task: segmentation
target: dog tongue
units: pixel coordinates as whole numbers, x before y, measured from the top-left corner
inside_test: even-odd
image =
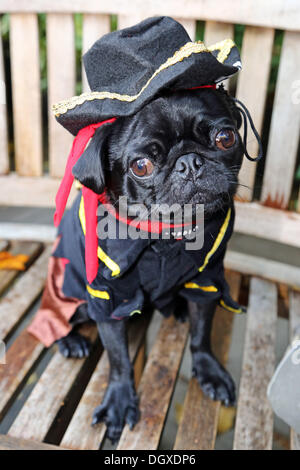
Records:
[[[55,201],[56,203],[56,210],[54,216],[54,225],[57,226],[60,224],[74,179],[72,172],[73,167],[82,154],[89,140],[94,134],[96,129],[106,123],[113,123],[117,118],[112,118],[85,127],[80,130],[74,140],[67,162],[64,175],[58,190]],[[86,265],[86,273],[88,282],[91,283],[96,278],[98,267],[98,262],[97,251],[98,243],[96,230],[97,220],[96,212],[98,196],[94,192],[87,188],[83,187],[83,192],[86,221],[85,259]]]

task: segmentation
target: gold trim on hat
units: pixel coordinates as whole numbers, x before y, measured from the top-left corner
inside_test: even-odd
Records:
[[[231,50],[235,45],[231,39],[226,39],[206,48],[202,41],[192,42],[187,43],[175,52],[173,56],[167,59],[153,74],[146,83],[136,95],[130,95],[122,94],[106,91],[98,92],[100,91],[95,91],[84,93],[78,96],[71,97],[70,99],[62,101],[52,106],[52,111],[56,117],[66,113],[69,110],[74,108],[78,105],[80,105],[87,101],[100,100],[107,98],[112,99],[116,99],[120,101],[131,102],[136,100],[140,96],[150,83],[159,73],[173,65],[194,54],[205,52],[212,52],[219,49],[217,60],[222,63],[227,59]]]

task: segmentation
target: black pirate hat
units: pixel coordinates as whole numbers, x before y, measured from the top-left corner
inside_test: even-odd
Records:
[[[192,88],[219,82],[236,73],[241,67],[239,51],[231,39],[227,39],[207,48],[201,41],[193,42],[181,24],[169,17],[154,17],[145,20],[134,26],[107,34],[98,40],[83,57],[84,64],[91,91],[71,98],[54,105],[53,110],[58,121],[75,136],[82,127],[113,117],[133,115],[152,99],[163,89],[174,90]]]

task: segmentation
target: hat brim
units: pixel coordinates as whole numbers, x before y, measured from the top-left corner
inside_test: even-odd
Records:
[[[136,113],[164,89],[173,90],[185,89],[217,83],[233,75],[241,69],[241,65],[239,52],[232,39],[227,39],[207,48],[202,42],[189,42],[179,49],[150,76],[136,95],[119,94],[107,89],[102,91],[90,91],[55,104],[52,108],[55,116],[59,123],[75,136],[82,127],[113,117],[129,116]]]

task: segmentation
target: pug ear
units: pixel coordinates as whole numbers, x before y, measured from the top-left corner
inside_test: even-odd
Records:
[[[100,194],[104,191],[105,185],[104,163],[106,155],[107,140],[111,130],[111,124],[107,123],[96,129],[95,133],[86,149],[72,169],[72,173],[76,179],[86,187],[98,194]]]

